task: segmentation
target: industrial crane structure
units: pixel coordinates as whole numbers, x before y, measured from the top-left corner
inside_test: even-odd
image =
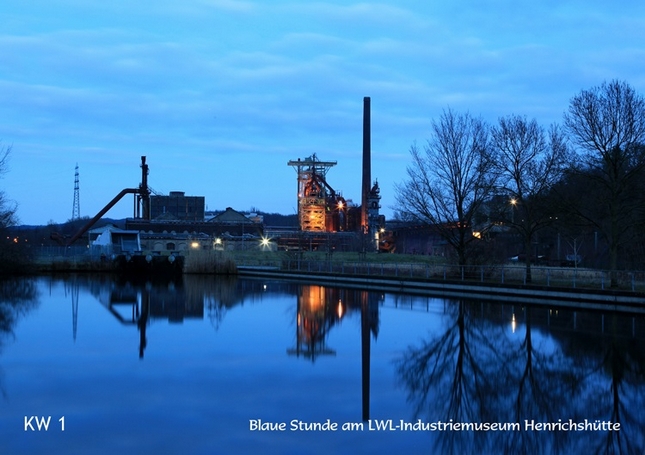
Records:
[[[147,180],[149,169],[146,163],[146,156],[141,156],[141,163],[142,175],[140,185],[136,188],[126,188],[121,191],[92,218],[83,226],[69,239],[63,238],[59,233],[52,233],[51,238],[66,246],[70,246],[81,237],[113,207],[117,203],[127,194],[135,194],[134,207],[134,216],[139,219],[150,220],[150,191]]]
[[[297,171],[298,214],[299,224],[302,231],[317,232],[337,232],[347,230],[347,201],[328,184],[326,177],[328,170],[337,164],[335,161],[320,161],[315,154],[310,157],[303,159],[291,160],[287,163]]]
[[[357,206],[344,199],[327,181],[327,172],[338,163],[334,161],[321,161],[315,154],[304,159],[290,160],[287,164],[295,169],[297,173],[298,218],[300,231],[307,233],[329,233],[350,232],[363,234],[372,246],[368,248],[381,251],[383,219],[379,213],[381,196],[378,182],[371,183],[371,139],[370,98],[365,96],[364,100],[363,123],[363,150],[361,196],[361,205]],[[368,249],[367,245],[363,249]]]

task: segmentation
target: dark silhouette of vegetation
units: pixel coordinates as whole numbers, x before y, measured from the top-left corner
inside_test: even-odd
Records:
[[[628,234],[636,219],[643,217],[642,193],[637,192],[643,180],[645,169],[645,149],[642,145],[645,141],[645,99],[626,83],[615,80],[581,92],[572,99],[564,120],[571,139],[580,149],[580,164],[573,169],[593,183],[598,203],[604,210],[598,211],[598,205],[577,205],[576,212],[582,217],[592,223],[604,234],[609,246],[609,268],[611,272],[611,286],[617,286],[616,271],[618,267],[618,255],[620,246],[628,239]]]
[[[395,188],[397,218],[412,224],[432,226],[454,250],[459,264],[475,263],[482,248],[477,245],[496,236],[496,243],[513,241],[508,233],[514,232],[522,241],[522,251],[515,252],[526,261],[526,281],[531,282],[531,264],[538,258],[540,246],[557,256],[559,264],[578,266],[582,258],[580,251],[586,237],[585,250],[594,252],[587,264],[610,269],[611,286],[618,286],[618,271],[622,266],[645,266],[645,206],[642,196],[645,192],[645,99],[626,82],[611,81],[581,92],[572,98],[561,129],[555,123],[547,131],[535,121],[516,115],[501,117],[498,124],[491,127],[467,114],[459,115],[449,110],[432,124],[430,138],[422,151],[414,143],[411,148],[412,162],[407,171],[407,178]]]
[[[0,190],[0,273],[3,274],[16,272],[24,270],[26,263],[23,246],[15,237],[11,235],[10,228],[16,225],[18,221],[16,214],[17,205],[12,201],[9,200],[4,192]],[[8,170],[8,163],[12,147],[0,147],[0,176],[4,175]]]
[[[438,120],[432,123],[432,136],[421,151],[415,143],[411,148],[412,163],[407,169],[408,179],[396,186],[396,203],[400,218],[414,220],[418,223],[434,226],[455,251],[459,265],[466,265],[469,258],[469,247],[477,240],[473,235],[473,225],[476,217],[492,194],[495,184],[489,138],[489,129],[483,121],[468,114],[459,114],[447,109]]]
[[[498,176],[498,187],[500,194],[506,197],[502,199],[503,207],[498,207],[496,219],[501,220],[520,235],[524,242],[526,273],[526,282],[531,282],[531,268],[532,256],[539,256],[532,253],[532,245],[535,235],[541,230],[555,221],[546,197],[552,186],[561,179],[564,169],[567,164],[567,150],[564,137],[557,125],[552,125],[548,133],[536,121],[514,115],[498,119],[499,123],[491,129],[492,142],[495,152],[494,171]]]

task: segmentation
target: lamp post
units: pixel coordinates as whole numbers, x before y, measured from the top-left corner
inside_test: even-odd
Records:
[[[514,216],[515,208],[517,204],[517,199],[513,198],[511,198],[510,200],[511,208],[511,223],[514,224]]]

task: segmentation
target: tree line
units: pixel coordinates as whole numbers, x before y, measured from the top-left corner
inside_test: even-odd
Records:
[[[15,247],[13,238],[9,233],[9,228],[13,226],[17,223],[16,210],[17,212],[17,204],[8,198],[4,191],[0,191],[0,273],[9,272],[19,269],[23,261],[19,253]],[[8,170],[12,146],[5,146],[0,144],[0,177],[2,177]]]
[[[412,161],[407,168],[406,178],[395,187],[396,217],[416,223],[433,226],[450,246],[459,265],[467,265],[481,261],[485,240],[496,232],[510,231],[522,240],[528,282],[531,277],[531,265],[537,258],[532,248],[536,238],[548,229],[575,239],[591,232],[606,245],[606,254],[600,266],[611,271],[612,285],[616,285],[616,269],[627,267],[644,267],[645,254],[634,254],[645,242],[645,107],[645,99],[626,82],[614,80],[582,91],[571,99],[561,124],[540,125],[537,120],[514,114],[499,118],[496,124],[489,124],[476,116],[446,108],[438,119],[432,121],[429,138],[420,146],[414,142],[410,149]]]

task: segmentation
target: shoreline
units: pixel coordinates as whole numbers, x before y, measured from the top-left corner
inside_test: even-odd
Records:
[[[339,269],[326,271],[302,270],[284,270],[275,263],[271,265],[241,265],[224,268],[202,267],[189,271],[185,268],[177,275],[237,275],[246,277],[282,279],[304,282],[338,285],[366,290],[386,292],[400,292],[414,295],[457,298],[473,298],[508,303],[542,305],[624,312],[635,314],[645,314],[645,292],[621,289],[606,289],[583,287],[552,286],[543,284],[501,283],[496,281],[480,280],[460,280],[454,277],[443,278],[423,276],[391,275],[375,275],[362,272],[344,273]],[[140,274],[133,270],[127,273],[110,263],[100,263],[70,260],[35,263],[27,270],[17,272],[21,275],[43,275],[63,273],[106,273],[124,276],[160,278],[166,274],[148,273]]]
[[[503,302],[507,302],[602,310],[632,313],[645,314],[645,294],[626,291],[604,290],[595,290],[522,285],[483,283],[466,283],[458,281],[421,280],[408,278],[378,277],[356,275],[346,276],[335,274],[284,271],[269,267],[238,266],[238,275],[246,277],[284,279],[356,287],[366,290],[389,292],[393,291],[424,296],[473,298]]]

